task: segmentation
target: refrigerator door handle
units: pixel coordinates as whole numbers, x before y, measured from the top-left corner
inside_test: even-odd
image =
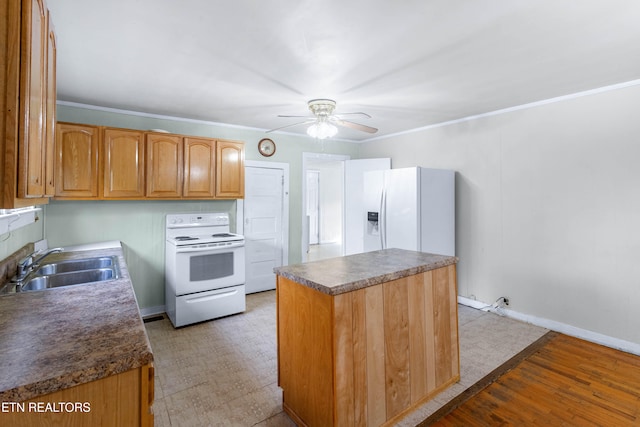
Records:
[[[386,249],[386,189],[384,185],[381,193],[380,206],[380,216],[379,220],[380,232],[380,240],[382,249]]]

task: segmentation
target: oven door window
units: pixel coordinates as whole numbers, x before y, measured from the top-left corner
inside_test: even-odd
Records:
[[[233,276],[234,272],[234,252],[222,252],[224,253],[197,255],[191,254],[189,258],[189,276],[191,282],[214,280],[223,278]]]

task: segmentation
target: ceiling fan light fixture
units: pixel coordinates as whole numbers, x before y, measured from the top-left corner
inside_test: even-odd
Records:
[[[310,125],[307,129],[307,134],[312,137],[318,139],[323,139],[330,138],[336,135],[338,130],[337,127],[325,121],[318,121]]]
[[[306,120],[272,129],[267,131],[267,133],[299,125],[310,125],[306,131],[309,136],[321,140],[335,136],[339,130],[335,125],[373,134],[377,132],[378,129],[348,120],[342,118],[343,115],[360,115],[370,119],[371,116],[363,112],[350,112],[337,115],[333,114],[337,103],[334,100],[321,98],[308,101],[308,106],[314,117],[293,115],[278,115],[278,117],[293,118],[300,118]]]

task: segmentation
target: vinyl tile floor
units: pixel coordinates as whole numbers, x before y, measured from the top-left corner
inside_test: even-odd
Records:
[[[277,385],[277,372],[275,290],[247,295],[247,307],[244,313],[175,329],[167,318],[150,322],[145,324],[154,355],[155,375],[155,400],[154,405],[155,427],[176,426],[232,426],[287,427],[295,425],[282,410],[282,392]],[[415,426],[445,404],[546,333],[546,329],[483,311],[458,305],[461,380],[399,421],[399,426]]]

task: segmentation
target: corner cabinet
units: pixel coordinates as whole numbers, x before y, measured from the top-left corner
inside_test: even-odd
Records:
[[[54,186],[53,180],[55,117],[55,76],[56,46],[55,35],[44,0],[5,0],[0,3],[0,26],[3,30],[0,35],[0,54],[3,66],[0,72],[0,104],[2,108],[0,116],[0,133],[4,136],[0,143],[0,163],[3,167],[0,176],[0,208],[14,208],[46,203],[53,194]]]

